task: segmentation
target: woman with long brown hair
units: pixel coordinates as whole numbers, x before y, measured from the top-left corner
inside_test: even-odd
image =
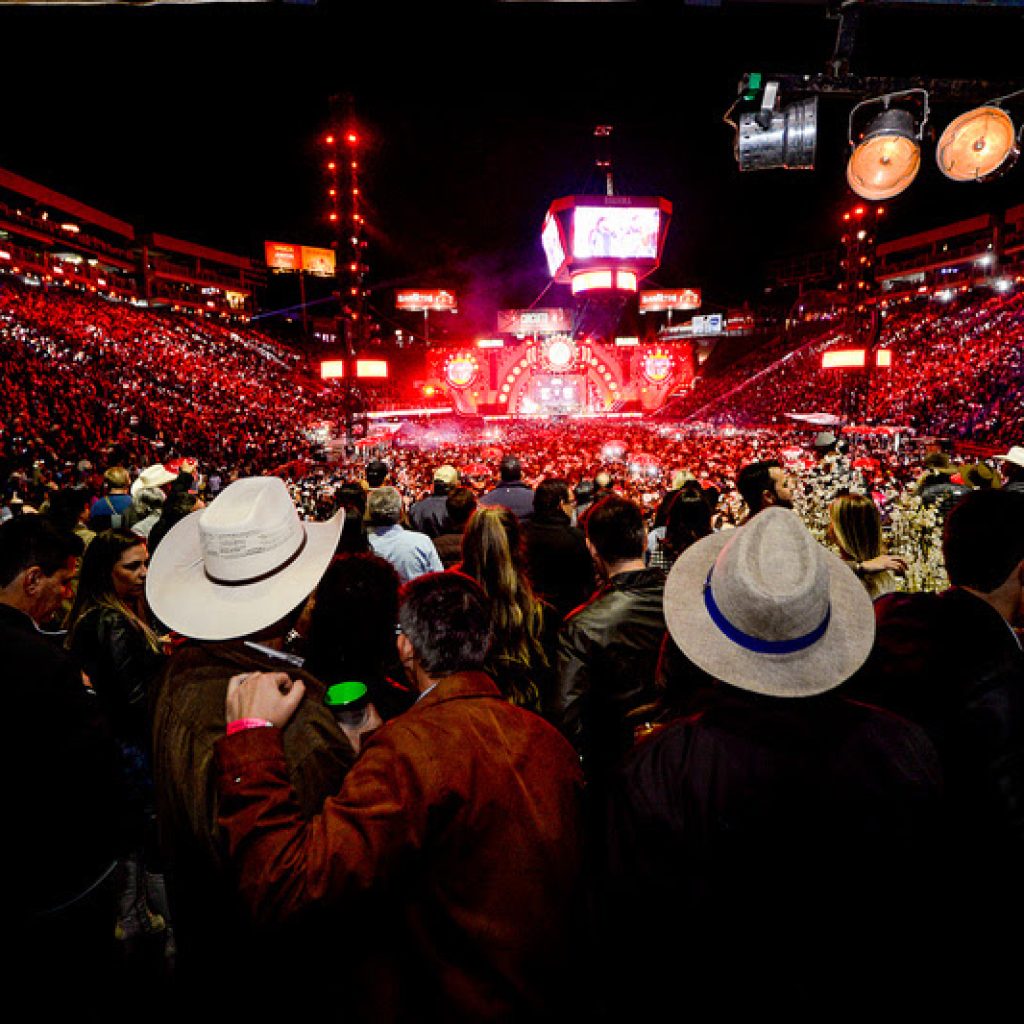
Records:
[[[166,930],[166,917],[150,908],[147,892],[146,850],[155,848],[155,824],[150,743],[149,690],[167,659],[145,600],[145,587],[149,558],[145,540],[128,530],[120,528],[103,531],[94,538],[83,557],[75,601],[68,619],[67,646],[87,676],[105,712],[120,752],[122,780],[126,802],[124,850],[121,861],[122,881],[119,899],[117,937],[128,940]],[[151,882],[159,889],[163,879],[155,875]]]
[[[487,666],[503,693],[513,703],[539,712],[553,679],[553,646],[557,615],[534,594],[525,566],[519,523],[515,515],[502,506],[480,506],[469,521],[463,535],[461,572],[477,581],[491,599],[494,635]]]

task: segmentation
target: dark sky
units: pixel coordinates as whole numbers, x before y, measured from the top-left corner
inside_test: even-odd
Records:
[[[150,229],[260,258],[264,239],[322,244],[328,239],[319,204],[324,189],[317,140],[328,121],[329,96],[351,93],[367,141],[363,186],[370,208],[370,282],[382,304],[391,284],[451,284],[461,289],[466,324],[498,307],[532,303],[547,283],[538,231],[552,198],[595,189],[593,126],[612,123],[618,192],[665,195],[676,207],[658,285],[701,285],[712,304],[757,297],[764,260],[834,244],[841,210],[850,198],[844,178],[848,100],[823,101],[816,170],[739,174],[732,156],[732,131],[721,122],[744,70],[814,73],[825,69],[837,31],[823,4],[729,4],[717,9],[665,4],[517,3],[440,4],[326,3],[313,6],[244,4],[142,7],[0,9],[5,85],[0,103],[0,165]],[[945,10],[917,7],[866,11],[854,52],[854,70],[884,75],[983,78],[996,84],[1024,76],[1024,10]],[[887,232],[905,231],[1024,201],[1024,166],[989,186],[955,185],[942,179],[928,145],[918,181],[891,208]],[[939,127],[963,108],[932,111]],[[555,305],[566,297],[555,289],[544,302]]]

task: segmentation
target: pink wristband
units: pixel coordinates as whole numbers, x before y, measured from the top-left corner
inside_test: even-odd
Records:
[[[231,721],[227,725],[227,736],[241,731],[255,728],[268,727],[273,727],[274,723],[268,720],[255,718],[244,718]]]

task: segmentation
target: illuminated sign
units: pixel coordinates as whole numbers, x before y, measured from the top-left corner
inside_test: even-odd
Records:
[[[694,334],[717,334],[722,332],[723,322],[723,318],[721,314],[711,314],[704,316],[696,316],[692,318],[692,329]]]
[[[448,382],[452,387],[459,388],[467,387],[475,378],[479,370],[479,365],[475,357],[468,353],[457,353],[448,357],[445,364],[445,376]]]
[[[455,294],[451,290],[437,289],[430,290],[420,289],[396,291],[396,306],[399,310],[410,311],[453,311],[457,308]]]
[[[335,379],[344,377],[345,364],[343,360],[323,360],[320,365],[321,379]]]
[[[866,349],[838,349],[823,353],[822,358],[822,369],[847,368],[863,368],[866,364]]]
[[[561,308],[538,308],[540,309],[500,310],[497,316],[497,329],[498,333],[517,334],[531,334],[568,333],[572,331],[572,310]]]
[[[489,349],[504,348],[504,341],[501,339],[481,339],[476,342],[478,348],[483,349]]]
[[[302,271],[319,276],[333,276],[335,272],[335,254],[332,250],[306,246],[296,244],[265,241],[265,263],[271,270],[296,272]]]
[[[880,368],[888,368],[892,366],[892,351],[890,350],[883,349],[876,352],[876,366]]]
[[[639,299],[639,311],[643,313],[673,310],[690,310],[699,308],[701,304],[701,289],[685,289],[659,290],[645,290],[640,292]]]
[[[357,359],[355,367],[355,376],[360,379],[375,378],[388,378],[388,364],[386,360]]]
[[[614,341],[615,345],[619,347],[635,347],[639,345],[639,337],[616,337]]]
[[[638,285],[637,274],[631,271],[617,270],[595,270],[579,272],[573,275],[571,281],[571,289],[573,295],[592,290],[611,290],[636,291]]]
[[[644,354],[642,362],[642,371],[647,380],[654,384],[661,384],[670,377],[675,362],[672,354],[659,347],[648,351]]]
[[[614,207],[602,206],[577,206],[573,212],[573,236],[572,249],[574,258],[583,259],[607,257],[621,259],[657,259],[660,222],[660,211],[654,207]]]
[[[541,239],[551,277],[555,277],[566,261],[566,254],[562,239],[561,230],[557,219],[549,211],[543,227]]]

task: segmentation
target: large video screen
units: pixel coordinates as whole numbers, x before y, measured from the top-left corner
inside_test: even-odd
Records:
[[[656,259],[658,255],[658,242],[661,212],[655,207],[629,207],[577,206],[573,212],[573,257],[583,259],[609,257],[623,259]]]
[[[542,243],[545,253],[550,275],[555,276],[564,263],[566,258],[561,239],[560,229],[556,218],[549,213],[542,230]]]

